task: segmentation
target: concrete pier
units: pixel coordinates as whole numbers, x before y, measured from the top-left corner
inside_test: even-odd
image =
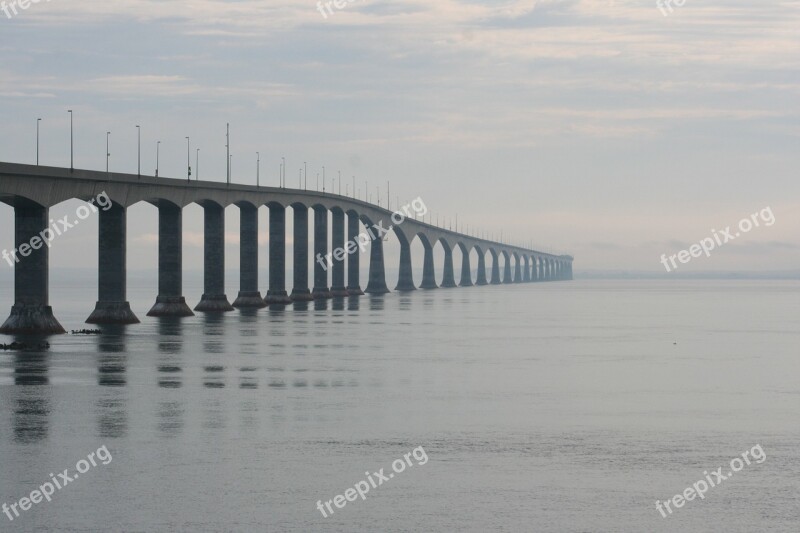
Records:
[[[293,301],[309,301],[314,299],[308,287],[308,207],[298,204],[293,204],[294,238],[293,248],[294,260],[294,283],[292,292],[290,296]]]
[[[238,205],[240,212],[240,289],[236,299],[232,305],[236,308],[261,308],[267,305],[261,295],[258,285],[258,267],[259,263],[258,242],[259,229],[258,224],[258,209],[255,205],[248,203],[242,203]]]
[[[286,291],[285,282],[285,273],[286,267],[285,263],[286,253],[285,207],[277,204],[269,204],[269,288],[264,302],[269,305],[275,305],[288,304],[292,302]]]
[[[159,215],[159,268],[158,275],[159,291],[156,302],[147,315],[156,317],[167,316],[181,317],[194,315],[182,295],[182,209],[174,203],[164,200],[159,200],[157,204]]]
[[[141,322],[132,311],[126,296],[126,245],[127,241],[126,224],[126,208],[114,202],[108,209],[101,209],[98,213],[99,218],[98,261],[98,299],[95,309],[85,322],[91,324],[135,324]]]
[[[15,300],[9,317],[0,328],[0,334],[40,334],[44,335],[65,333],[64,329],[55,317],[49,303],[49,246],[44,243],[40,235],[49,227],[49,208],[30,201],[18,200],[14,203],[15,213],[15,270]]]
[[[420,288],[425,289],[435,289],[439,287],[436,282],[433,252],[433,247],[427,240],[423,240],[424,253],[423,272],[423,278]]]
[[[312,295],[314,299],[328,298],[332,297],[328,284],[327,260],[328,248],[328,210],[320,205],[313,208],[314,216],[314,256],[313,260],[314,268],[314,285]],[[318,259],[321,257],[323,261],[321,264]]]
[[[499,254],[492,252],[493,260],[492,266],[491,285],[498,285],[502,283],[500,276],[499,261]]]
[[[332,248],[333,254],[332,259],[332,278],[331,295],[335,297],[347,296],[348,292],[345,283],[345,258],[347,254],[347,250],[345,247],[345,215],[343,210],[336,208],[331,210],[332,226]]]
[[[462,247],[462,262],[460,286],[463,287],[469,287],[474,285],[471,278],[471,274],[470,253],[468,249]]]
[[[399,291],[410,291],[417,290],[413,280],[413,272],[410,245],[407,239],[402,238],[400,242],[401,247],[399,269],[398,283],[394,290]]]
[[[520,283],[523,281],[522,274],[522,259],[519,255],[514,258],[516,259],[514,279],[514,283]]]
[[[368,294],[384,294],[390,292],[386,284],[385,277],[385,270],[383,248],[383,240],[379,235],[371,239],[370,248],[370,255],[369,276],[368,285],[364,292]]]
[[[225,253],[224,235],[225,231],[225,216],[223,207],[213,202],[203,202],[204,214],[204,293],[194,310],[202,312],[226,312],[235,310],[229,302],[225,293],[224,273]]]
[[[347,287],[348,295],[352,296],[363,295],[364,293],[360,286],[360,272],[359,265],[360,251],[357,246],[354,251],[348,255],[347,259],[348,279],[348,285]],[[347,238],[348,242],[358,242],[360,220],[356,213],[348,212]]]
[[[454,277],[454,270],[452,252],[451,248],[443,242],[443,246],[445,254],[444,265],[443,280],[441,286],[443,288],[452,288],[457,287]]]
[[[523,282],[527,282],[526,283],[531,281],[530,270],[530,259],[526,256],[525,258],[524,256],[523,273]]]
[[[480,286],[487,285],[488,283],[486,276],[485,257],[485,253],[479,249],[478,252],[478,271],[476,285]]]
[[[505,261],[503,283],[505,284],[509,284],[513,283],[511,264],[511,255],[506,253],[504,256]]]

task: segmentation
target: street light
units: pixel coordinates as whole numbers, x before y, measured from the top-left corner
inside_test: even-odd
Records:
[[[190,137],[188,136],[186,137],[185,137],[187,141],[187,182],[190,181],[191,172],[190,159]]]
[[[322,166],[323,174],[323,193],[324,193],[326,189],[325,184],[325,166]]]
[[[279,177],[280,187],[285,187],[285,172],[286,168],[285,157],[282,157],[281,175]]]
[[[136,125],[137,131],[137,162],[138,160],[137,169],[137,175],[141,178],[141,138],[140,134],[141,130],[140,125]]]
[[[227,183],[230,183],[231,179],[230,158],[230,142],[229,123],[226,123],[226,163],[227,167],[226,180]]]
[[[341,171],[338,171],[339,188],[338,193],[340,196],[341,194]]]
[[[308,163],[304,162],[304,182],[305,186],[304,189],[307,190],[307,164]]]
[[[110,155],[109,146],[109,137],[111,133],[111,131],[107,132],[107,137],[106,158],[106,170],[107,174],[109,170],[109,159]]]
[[[259,187],[260,183],[260,154],[259,152],[255,152],[257,153],[257,187]]]
[[[230,179],[232,179],[232,159],[233,155],[231,154],[228,159],[229,165],[228,164],[229,170]],[[230,181],[229,182],[230,184]]]
[[[39,129],[40,123],[42,119],[37,117],[36,143],[36,164],[38,167],[39,163]]]
[[[74,156],[73,145],[73,110],[67,110],[70,115],[70,153],[71,163],[70,167],[71,173],[74,169],[74,159],[73,154]]]
[[[195,171],[196,181],[200,180],[199,179],[199,153],[200,149],[198,147],[196,150],[196,162]]]
[[[157,151],[156,164],[155,177],[159,177],[159,152],[161,141],[157,141]]]

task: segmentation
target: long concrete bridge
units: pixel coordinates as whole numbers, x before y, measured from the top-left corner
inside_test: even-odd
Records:
[[[572,279],[572,256],[558,256],[471,236],[408,217],[397,225],[390,210],[350,197],[315,191],[175,179],[7,163],[0,163],[0,201],[14,207],[15,229],[15,302],[0,334],[49,334],[65,332],[49,307],[49,259],[46,229],[60,227],[49,218],[49,208],[69,199],[92,200],[104,192],[111,202],[99,209],[99,291],[97,304],[86,323],[139,323],[126,298],[126,208],[144,200],[158,208],[159,232],[158,257],[158,296],[148,316],[192,316],[182,292],[182,208],[195,202],[204,208],[204,293],[195,311],[222,312],[239,308],[286,304],[299,300],[389,292],[385,277],[383,245],[380,228],[391,228],[401,246],[397,291],[416,290],[412,274],[411,243],[416,236],[424,247],[423,277],[420,289],[437,289],[433,248],[440,241],[445,253],[442,287],[472,286],[470,251],[474,248],[478,253],[477,285]],[[224,209],[231,204],[240,209],[240,292],[231,305],[224,291]],[[269,207],[269,286],[265,299],[260,295],[258,275],[258,208],[263,205]],[[332,221],[331,249],[347,251],[333,254],[331,267],[314,260],[314,285],[309,288],[308,209],[314,210],[314,254],[324,257],[329,253],[328,211]],[[290,295],[287,291],[285,276],[285,208],[292,207],[294,219],[293,284]],[[369,230],[369,282],[364,292],[359,280],[359,247],[348,243],[358,241],[361,222]],[[456,246],[463,252],[460,285],[454,280],[453,251]],[[492,255],[491,275],[487,278],[485,253]],[[499,255],[504,255],[504,271],[501,278]]]

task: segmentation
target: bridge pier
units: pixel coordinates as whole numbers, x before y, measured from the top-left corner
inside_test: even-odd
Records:
[[[547,280],[552,282],[555,278],[554,273],[554,263],[552,259],[548,259],[547,262],[547,273],[548,271]]]
[[[314,299],[308,287],[308,207],[296,203],[293,207],[294,233],[293,254],[294,252],[294,283],[292,292],[290,296],[293,301],[310,301]]]
[[[485,255],[483,251],[479,250],[478,257],[478,271],[476,285],[480,286],[487,285],[488,283],[486,276],[485,259]]]
[[[364,293],[360,286],[360,271],[359,269],[360,251],[357,245],[351,254],[348,255],[347,263],[348,273],[348,284],[347,289],[348,295],[353,296],[363,295]],[[348,242],[359,243],[359,216],[355,213],[348,213],[347,236]]]
[[[314,286],[312,294],[314,299],[331,298],[332,295],[328,286],[327,264],[328,244],[328,212],[326,208],[319,206],[313,207],[314,215]],[[319,258],[323,258],[321,263]]]
[[[159,292],[156,302],[147,315],[156,317],[169,316],[178,317],[193,316],[194,314],[188,306],[182,293],[182,209],[178,205],[161,199],[157,204],[159,215]]]
[[[503,257],[505,257],[504,273],[503,282],[505,284],[509,284],[513,283],[511,264],[511,254],[507,254]]]
[[[410,243],[402,238],[400,240],[401,247],[398,284],[395,288],[396,291],[412,291],[417,290],[413,280],[413,272],[411,256]]]
[[[502,283],[500,278],[499,259],[499,254],[493,254],[493,259],[491,281],[491,285],[498,285]]]
[[[384,294],[390,292],[386,284],[385,277],[385,273],[383,247],[383,239],[379,236],[373,236],[370,246],[370,255],[369,278],[368,285],[364,292],[368,294]]]
[[[224,278],[225,251],[224,238],[225,220],[224,209],[220,204],[205,201],[202,205],[204,209],[204,293],[194,310],[202,312],[226,312],[235,310],[229,302],[225,293]]]
[[[126,296],[126,244],[127,240],[126,225],[126,208],[116,203],[112,203],[111,207],[99,211],[98,265],[98,300],[95,308],[86,321],[89,324],[135,324],[141,322],[132,311]]]
[[[285,232],[285,207],[273,203],[269,208],[269,288],[264,302],[268,305],[290,304],[292,300],[287,293],[285,285],[285,272],[286,268],[285,261],[286,255]]]
[[[267,305],[261,295],[258,285],[258,265],[259,261],[258,250],[258,207],[248,203],[243,203],[239,205],[240,211],[240,289],[236,299],[232,305],[235,308],[261,308]]]
[[[517,255],[516,265],[515,263],[514,283],[521,283],[522,281],[522,258],[518,256]]]
[[[462,249],[462,263],[461,274],[460,287],[469,287],[474,285],[471,278],[471,266],[470,261],[469,250]]]
[[[424,248],[423,278],[420,288],[425,289],[437,289],[438,287],[435,277],[435,270],[433,252],[433,247],[427,240],[423,239],[422,241]]]
[[[453,264],[452,249],[443,243],[442,242],[445,253],[443,279],[441,286],[443,288],[452,288],[457,287],[454,278],[454,268]]]
[[[527,255],[524,259],[523,268],[523,282],[527,283],[531,281],[530,272],[530,261]]]
[[[33,202],[18,200],[15,204],[15,255],[11,260],[15,260],[15,302],[11,309],[10,315],[0,328],[0,334],[59,334],[66,332],[55,317],[49,303],[49,242],[44,242],[40,234],[49,228],[49,209]]]
[[[332,280],[331,295],[335,297],[348,296],[348,291],[345,285],[345,264],[344,260],[347,250],[345,247],[345,215],[343,211],[337,207],[332,210],[332,247],[333,251],[332,262]]]
[[[567,265],[567,278],[568,280],[572,280],[574,279],[573,274],[572,263],[570,260]]]

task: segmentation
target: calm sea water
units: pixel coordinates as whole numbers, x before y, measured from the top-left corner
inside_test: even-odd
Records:
[[[298,309],[161,321],[143,317],[155,296],[149,291],[132,290],[131,300],[143,324],[94,336],[58,336],[44,352],[0,352],[0,503],[12,504],[66,468],[74,474],[76,463],[105,444],[113,459],[94,467],[12,522],[0,514],[1,531],[532,531],[536,532],[797,531],[800,520],[800,282],[666,282],[577,281],[562,283],[452,289],[331,301]],[[747,467],[664,519],[654,503],[672,497],[759,443],[767,459]],[[428,463],[414,465],[326,518],[315,507],[360,482],[421,445]],[[82,327],[94,295],[94,286],[57,289],[52,296],[58,317],[68,329]]]

